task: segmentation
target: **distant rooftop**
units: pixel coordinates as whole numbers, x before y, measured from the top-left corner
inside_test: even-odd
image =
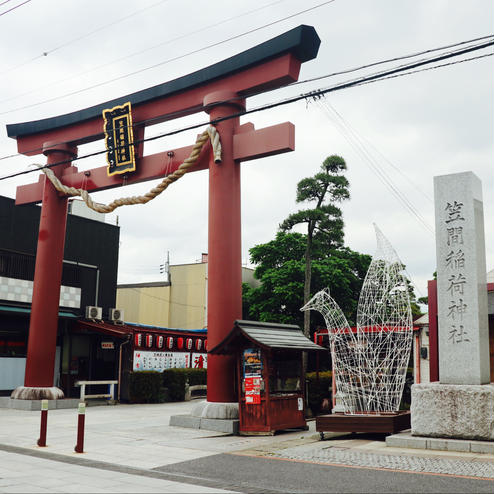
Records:
[[[494,283],[494,269],[492,269],[492,270],[488,272],[486,276],[487,276],[487,283]]]

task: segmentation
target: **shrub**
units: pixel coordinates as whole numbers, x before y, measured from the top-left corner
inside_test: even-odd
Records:
[[[188,371],[187,375],[188,381],[190,386],[197,385],[206,385],[207,383],[207,369],[202,369],[196,368],[198,369],[190,368],[192,369],[187,369]]]
[[[163,386],[168,388],[169,399],[172,401],[184,401],[185,397],[185,387],[187,382],[190,385],[198,385],[207,383],[207,373],[206,369],[175,368],[173,369],[168,369],[163,372]]]
[[[324,371],[319,373],[319,380],[317,380],[316,372],[311,372],[306,374],[306,378],[308,382],[308,404],[313,414],[316,415],[321,412],[322,404],[324,399],[331,399],[332,381],[332,371]]]
[[[162,377],[160,372],[152,371],[141,371],[139,372],[131,372],[129,375],[129,398],[131,403],[158,403],[164,401],[162,390]]]

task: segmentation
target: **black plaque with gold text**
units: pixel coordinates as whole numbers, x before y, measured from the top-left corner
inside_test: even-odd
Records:
[[[132,125],[131,105],[128,101],[127,103],[103,111],[104,124],[105,142],[107,153],[107,160],[108,164],[107,171],[108,176],[131,172],[136,170]]]

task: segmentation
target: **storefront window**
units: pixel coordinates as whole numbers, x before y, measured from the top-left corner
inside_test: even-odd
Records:
[[[25,357],[27,350],[27,346],[26,342],[17,335],[1,334],[0,332],[0,357]]]

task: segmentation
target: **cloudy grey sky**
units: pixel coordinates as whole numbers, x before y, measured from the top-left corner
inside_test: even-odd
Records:
[[[383,60],[493,34],[494,5],[491,0],[336,0],[332,2],[284,0],[225,1],[179,0],[57,0],[11,0],[0,6],[0,157],[16,154],[16,142],[6,136],[5,124],[29,121],[74,111],[176,78],[238,53],[301,24],[313,25],[322,39],[318,58],[302,65],[300,81]],[[296,211],[295,194],[297,181],[314,174],[326,156],[339,153],[347,161],[352,198],[343,207],[348,247],[370,255],[376,250],[372,222],[377,224],[396,249],[418,289],[418,295],[426,295],[426,283],[435,269],[433,198],[433,176],[471,170],[483,181],[483,188],[488,270],[494,267],[493,220],[494,209],[493,148],[493,82],[492,57],[481,59],[331,93],[317,103],[304,101],[243,117],[242,123],[252,121],[258,128],[290,120],[296,127],[296,152],[242,164],[243,262],[248,263],[248,248],[273,239],[279,223],[290,213]],[[189,174],[148,205],[121,208],[106,218],[113,223],[118,215],[121,232],[119,282],[157,281],[160,277],[158,267],[168,250],[172,264],[196,262],[207,249],[207,171]],[[347,80],[355,75],[349,74],[287,88],[249,99],[248,108]],[[197,130],[146,144],[146,155],[193,143]],[[14,157],[0,160],[0,176],[27,169],[31,162],[44,162],[44,158]],[[149,183],[94,194],[97,201],[108,202],[117,197],[142,193],[153,185]],[[206,114],[200,114],[147,129],[147,136],[205,121]],[[14,179],[0,181],[0,194],[14,198],[16,185],[37,180],[37,172]],[[103,157],[78,161],[80,170],[106,165]],[[102,142],[81,147],[79,154],[102,149]],[[396,195],[409,201],[413,214]],[[472,55],[491,53],[492,47]],[[317,7],[299,15],[295,13]]]

